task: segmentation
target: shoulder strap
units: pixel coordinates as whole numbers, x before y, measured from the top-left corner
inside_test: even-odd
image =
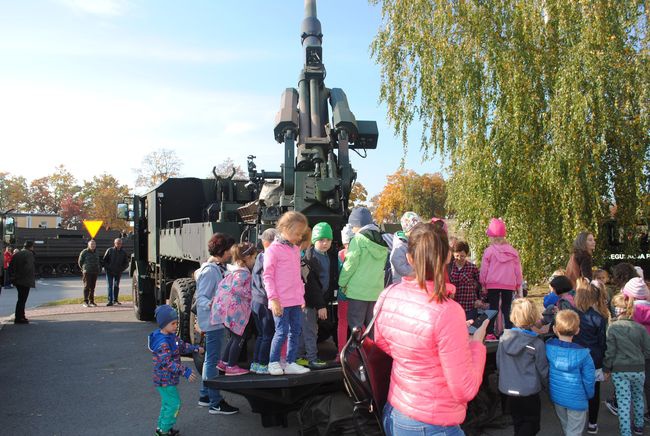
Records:
[[[361,339],[361,341],[372,331],[376,319],[380,313],[383,306],[383,304],[389,293],[391,289],[395,287],[396,285],[397,284],[393,284],[386,288],[386,294],[382,300],[375,314],[370,322],[366,328],[363,335]]]

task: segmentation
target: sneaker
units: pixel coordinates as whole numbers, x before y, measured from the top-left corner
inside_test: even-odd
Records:
[[[89,304],[85,302],[82,304],[83,307],[88,308],[89,306]]]
[[[257,373],[257,369],[259,365],[257,362],[254,362],[250,364],[249,372],[252,373]]]
[[[308,367],[309,365],[309,361],[305,358],[298,358],[295,363],[304,367]]]
[[[249,370],[242,368],[237,365],[233,365],[235,366],[227,366],[225,371],[225,375],[228,376],[237,376],[247,374],[250,372]]]
[[[302,366],[298,364],[295,362],[287,364],[287,365],[284,371],[285,374],[303,374],[311,371],[309,370],[311,369]]]
[[[267,368],[270,375],[283,375],[284,371],[280,364],[280,362],[270,362]]]
[[[498,341],[498,338],[493,334],[489,334],[485,336],[485,341]]]
[[[261,375],[268,375],[269,373],[268,365],[266,365],[258,364],[257,368],[256,369],[256,374]]]
[[[219,371],[224,372],[226,371],[226,364],[225,362],[220,360],[217,364],[216,366]]]
[[[113,306],[114,304],[113,302],[109,302],[105,305],[108,307]]]
[[[643,434],[643,427],[634,427],[633,425],[633,434],[635,435],[642,436]]]
[[[167,432],[163,432],[159,429],[156,429],[155,435],[158,436],[179,436],[180,434],[181,433],[177,430],[172,428]]]
[[[614,416],[618,416],[618,408],[616,400],[606,400],[605,403],[606,407]]]
[[[209,396],[200,397],[200,398],[198,402],[198,405],[202,407],[206,407],[210,406],[210,401]]]
[[[239,409],[230,405],[224,400],[222,399],[220,403],[216,406],[209,407],[209,413],[212,414],[230,415],[238,413]]]
[[[93,307],[98,307],[96,306],[98,305],[93,302],[92,302],[88,304],[88,306]]]
[[[587,427],[587,433],[590,434],[597,434],[598,432],[598,424],[593,424],[589,423]]]
[[[308,363],[308,367],[311,369],[321,369],[326,367],[327,366],[327,362],[320,359],[316,359],[316,360],[311,361]]]

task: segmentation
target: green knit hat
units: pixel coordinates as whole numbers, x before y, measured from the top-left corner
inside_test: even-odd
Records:
[[[333,231],[331,227],[328,223],[324,222],[318,222],[313,228],[312,233],[312,237],[311,242],[314,243],[322,239],[328,239],[333,240]]]

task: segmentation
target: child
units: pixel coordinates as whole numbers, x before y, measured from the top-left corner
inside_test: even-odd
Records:
[[[172,427],[176,422],[181,403],[177,388],[181,374],[191,382],[197,381],[197,377],[190,368],[183,366],[180,358],[181,354],[185,354],[197,351],[203,353],[203,348],[188,344],[177,337],[175,333],[178,327],[178,314],[170,305],[163,305],[156,308],[155,315],[159,328],[150,334],[148,338],[148,347],[153,355],[153,380],[161,398],[161,409],[156,432],[157,436],[168,435],[172,436],[180,433]]]
[[[337,331],[337,343],[338,347],[337,362],[340,361],[340,354],[348,338],[348,323],[347,319],[348,307],[348,301],[345,295],[339,288],[337,295],[337,316],[338,320]],[[350,241],[354,237],[354,233],[350,224],[346,224],[341,231],[341,240],[344,247],[338,253],[338,269],[339,275],[342,268]]]
[[[327,304],[333,300],[338,281],[338,265],[336,255],[330,252],[333,238],[333,232],[329,223],[321,222],[314,226],[311,238],[312,246],[307,249],[303,258],[301,271],[303,280],[305,284],[305,306],[302,310],[303,314],[303,326],[299,350],[300,359],[296,360],[298,364],[314,369],[326,367],[326,362],[317,357],[318,319],[327,320]]]
[[[403,277],[410,277],[414,276],[413,268],[408,263],[406,257],[408,236],[415,225],[421,222],[420,217],[414,212],[409,211],[403,214],[400,220],[402,230],[395,233],[393,240],[393,247],[390,256],[390,260],[392,275],[392,283],[399,283]]]
[[[257,331],[257,338],[253,357],[253,361],[250,366],[250,371],[259,374],[268,374],[268,366],[271,342],[275,331],[273,316],[268,306],[268,300],[264,286],[262,274],[263,270],[264,252],[258,253],[258,255],[252,271],[252,311]],[[279,233],[275,228],[265,229],[261,236],[261,242],[265,251],[276,238]]]
[[[558,295],[555,292],[554,288],[550,284],[553,279],[559,276],[565,275],[565,270],[561,269],[557,269],[552,275],[549,279],[549,292],[543,299],[543,305],[545,309],[555,305],[559,299]]]
[[[452,249],[454,260],[449,266],[449,280],[456,288],[456,292],[454,298],[463,308],[466,315],[466,319],[473,319],[477,313],[476,307],[483,303],[479,298],[480,277],[478,268],[474,264],[467,260],[470,252],[468,244],[464,241],[458,239]]]
[[[594,396],[589,400],[587,433],[592,434],[598,433],[598,419],[600,404],[600,382],[604,380],[602,373],[603,361],[606,344],[606,330],[609,317],[609,311],[607,307],[600,304],[601,291],[594,283],[598,283],[581,277],[576,280],[575,301],[576,309],[580,319],[580,331],[574,338],[575,343],[588,348],[595,367],[597,375],[594,390]]]
[[[594,396],[595,368],[588,349],[572,342],[574,336],[580,331],[580,320],[578,314],[572,310],[562,310],[557,313],[553,330],[557,337],[549,340],[546,344],[546,353],[550,368],[549,375],[550,397],[562,427],[565,436],[577,436],[582,435],[587,418],[588,400]]]
[[[501,300],[501,311],[504,317],[505,328],[509,330],[512,326],[509,315],[514,292],[519,290],[523,281],[521,265],[518,252],[506,240],[506,225],[501,219],[492,218],[487,229],[486,233],[490,240],[490,244],[483,254],[480,271],[480,281],[484,291],[487,292],[487,297],[491,310],[499,310],[499,300]],[[495,318],[489,323],[487,340],[495,340],[494,329]]]
[[[304,285],[301,278],[300,244],[304,233],[308,226],[307,218],[299,212],[289,211],[282,215],[278,222],[276,227],[280,234],[265,252],[263,279],[269,302],[269,307],[274,315],[275,331],[271,344],[270,359],[268,370],[271,375],[294,374],[302,374],[310,370],[295,363],[302,326],[302,313],[301,306],[305,304],[304,295]],[[288,341],[286,364],[284,370],[280,364],[280,354],[283,344]]]
[[[531,329],[540,316],[539,311],[533,301],[521,297],[513,302],[510,318],[515,327],[505,331],[501,337],[497,351],[496,360],[499,371],[499,391],[512,399],[509,403],[514,425],[515,435],[520,436],[537,434],[540,429],[540,414],[541,406],[539,392],[547,384],[548,370],[548,364],[544,342]]]
[[[249,371],[237,365],[243,344],[243,334],[250,318],[252,297],[251,288],[251,270],[254,265],[257,252],[253,244],[246,242],[233,245],[230,250],[233,263],[229,273],[219,283],[213,302],[210,322],[214,325],[223,324],[230,333],[230,338],[223,352],[222,360],[225,364],[225,376],[231,376],[246,375]]]
[[[364,207],[353,208],[348,221],[355,234],[350,243],[339,278],[339,285],[348,300],[348,324],[351,329],[368,325],[373,316],[373,309],[379,295],[384,290],[384,273],[388,252],[388,246],[381,234],[378,227],[373,223],[370,211]]]
[[[603,363],[603,370],[607,377],[610,373],[615,387],[619,420],[619,430],[621,436],[631,436],[630,409],[632,405],[634,418],[632,430],[635,435],[643,435],[644,416],[643,415],[644,409],[643,392],[645,360],[650,358],[650,336],[644,327],[633,321],[634,299],[620,293],[611,300],[616,312],[620,314],[617,320],[612,322],[607,332],[607,347]]]

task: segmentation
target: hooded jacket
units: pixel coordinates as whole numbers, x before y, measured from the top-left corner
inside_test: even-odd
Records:
[[[504,244],[491,244],[484,252],[480,269],[480,281],[485,289],[502,289],[515,291],[521,286],[523,279],[521,266],[518,251],[505,242]]]
[[[189,379],[192,372],[191,368],[186,367],[181,364],[180,354],[187,354],[198,350],[198,347],[186,343],[180,339],[174,334],[163,334],[159,328],[148,336],[148,347],[153,355],[153,381],[155,386],[178,386],[180,374]]]
[[[649,334],[650,332],[650,302],[642,300],[635,300],[634,305],[633,320],[645,327]]]
[[[482,382],[487,350],[483,344],[469,339],[464,312],[460,305],[450,298],[440,303],[431,300],[430,296],[421,289],[414,278],[404,278],[400,283],[392,286],[382,293],[375,307],[374,337],[377,346],[393,358],[388,397],[390,404],[402,413],[416,420],[434,425],[447,426],[458,425],[464,421],[468,402],[475,397]],[[448,293],[455,292],[454,285],[447,284]],[[432,288],[433,284],[427,281],[427,287]]]
[[[218,285],[223,278],[226,269],[225,265],[212,262],[204,262],[198,271],[196,283],[196,297],[197,319],[200,330],[204,332],[216,330],[224,328],[223,324],[214,325],[210,323],[212,300],[216,293]]]
[[[517,328],[505,330],[499,341],[496,357],[497,367],[499,371],[499,391],[510,396],[529,396],[540,392],[547,384],[548,373],[549,369],[544,342],[534,332]]]
[[[345,256],[345,260],[341,270],[338,282],[347,298],[363,301],[375,301],[384,288],[384,278],[385,267],[388,256],[388,245],[376,225],[368,225],[360,230],[351,240]]]
[[[305,285],[305,303],[307,307],[318,309],[325,308],[327,303],[335,299],[335,292],[338,288],[338,259],[334,251],[329,251],[326,253],[329,259],[329,284],[328,289],[325,289],[321,281],[322,266],[316,257],[315,248],[312,247],[306,251],[305,255],[301,261],[301,273],[302,279]]]
[[[546,344],[546,352],[549,365],[549,382],[551,402],[572,410],[583,411],[588,409],[588,399],[593,398],[595,383],[595,367],[588,349],[574,343],[562,341],[558,339],[550,339]]]
[[[258,303],[264,306],[268,306],[268,300],[264,286],[263,278],[262,274],[264,265],[264,252],[260,252],[257,256],[254,266],[252,270],[252,280],[251,284],[252,298],[252,302]]]
[[[393,238],[393,247],[390,256],[390,260],[392,276],[392,283],[399,283],[403,277],[414,276],[413,268],[408,263],[406,257],[408,245],[408,240],[403,232],[396,232]]]
[[[624,318],[620,318],[616,321],[612,322],[607,332],[607,346],[603,363],[603,372],[643,372],[645,367],[645,359],[650,358],[650,336],[644,327],[631,319]]]
[[[300,247],[278,237],[266,250],[263,260],[263,271],[262,275],[265,289],[269,300],[278,300],[282,307],[287,307],[300,306],[305,303],[304,296],[304,286],[301,276],[301,266]]]
[[[573,338],[573,342],[589,349],[595,368],[602,368],[606,345],[606,338],[607,322],[605,318],[592,308],[589,308],[585,313],[575,309],[580,319],[580,329],[577,335]]]

